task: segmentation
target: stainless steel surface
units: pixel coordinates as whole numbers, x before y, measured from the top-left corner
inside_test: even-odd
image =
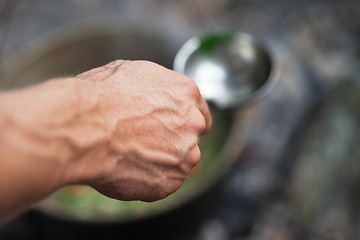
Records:
[[[201,40],[199,37],[192,38],[185,43],[176,55],[174,62],[174,70],[181,72],[190,77],[195,81],[199,88],[201,93],[205,99],[213,103],[222,109],[235,108],[243,106],[257,101],[264,97],[272,89],[279,77],[279,67],[277,66],[275,57],[265,45],[250,35],[245,33],[237,33],[232,40],[224,43],[216,47],[213,51],[204,53],[200,48]]]

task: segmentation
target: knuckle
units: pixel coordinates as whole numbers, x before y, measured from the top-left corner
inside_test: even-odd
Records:
[[[194,81],[190,78],[186,76],[185,77],[184,89],[189,96],[193,99],[198,99],[200,95],[200,92],[198,87]]]
[[[154,191],[156,193],[150,197],[149,197],[144,201],[151,202],[163,199],[167,197],[178,190],[181,187],[183,182],[179,180],[178,181],[174,181],[168,182],[169,183],[163,185]]]
[[[202,133],[206,131],[207,127],[206,119],[205,118],[203,114],[198,110],[192,115],[191,121],[190,119],[190,124],[192,128],[196,129],[197,134],[198,133]]]
[[[198,128],[200,133],[204,133],[207,129],[207,124],[204,116],[202,114],[201,117],[202,115],[201,119],[198,120]]]
[[[166,185],[164,188],[164,189],[163,193],[161,197],[165,198],[166,197],[175,192],[182,186],[183,181],[179,180],[175,180],[177,181],[172,181],[171,183]]]
[[[194,148],[193,148],[189,154],[187,159],[187,163],[189,164],[191,168],[195,167],[200,161],[201,157],[201,152],[197,144],[197,142]]]

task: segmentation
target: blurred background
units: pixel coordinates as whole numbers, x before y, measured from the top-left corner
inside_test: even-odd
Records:
[[[142,0],[46,0],[0,0],[0,80],[6,79],[19,68],[23,68],[32,57],[69,37],[88,33],[89,26],[102,31],[124,29],[123,38],[129,37],[126,44],[134,43],[153,60],[171,69],[174,56],[183,43],[190,38],[214,29],[225,28],[252,34],[270,44],[276,53],[281,74],[279,83],[267,98],[260,103],[260,111],[252,121],[252,126],[239,155],[225,176],[214,185],[213,190],[195,201],[156,218],[133,222],[96,225],[65,221],[40,215],[32,209],[0,228],[0,239],[122,239],[180,239],[213,240],[242,239],[251,240],[334,239],[338,240],[360,239],[360,25],[360,3],[355,0],[299,1],[277,0]],[[99,63],[94,56],[103,56],[95,46],[92,53],[84,54],[94,68]],[[132,59],[142,57],[126,51],[122,56]],[[85,66],[78,66],[74,71],[87,70]],[[116,45],[112,44],[108,51],[115,51]]]

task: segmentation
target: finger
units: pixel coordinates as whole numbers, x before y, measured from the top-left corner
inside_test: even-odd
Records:
[[[211,113],[209,109],[208,105],[205,100],[202,96],[200,92],[200,90],[194,80],[191,79],[192,84],[193,88],[192,87],[193,90],[192,95],[196,102],[197,106],[199,110],[202,114],[205,120],[205,129],[199,134],[204,134],[211,130],[212,124],[212,118]]]
[[[200,95],[199,105],[199,109],[200,111],[203,115],[205,119],[206,127],[204,132],[203,133],[203,134],[209,132],[212,126],[213,122],[213,121],[210,110],[207,103],[206,102],[202,96]]]
[[[186,162],[189,167],[189,171],[199,163],[201,157],[201,153],[197,143],[194,146],[189,152],[186,159]]]

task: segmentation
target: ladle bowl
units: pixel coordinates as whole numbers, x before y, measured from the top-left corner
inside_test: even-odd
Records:
[[[263,98],[272,88],[278,79],[278,71],[273,54],[268,46],[264,43],[250,35],[245,33],[236,33],[220,31],[210,33],[200,37],[194,37],[189,40],[181,47],[176,56],[174,62],[174,70],[185,74],[193,79],[198,86],[203,97],[208,101],[213,103],[221,109],[229,109],[238,108],[251,103],[256,102]]]

